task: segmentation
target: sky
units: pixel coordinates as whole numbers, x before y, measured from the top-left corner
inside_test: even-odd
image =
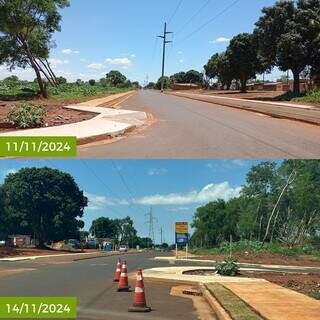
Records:
[[[113,218],[123,218],[129,215],[133,220],[140,236],[149,236],[149,230],[146,216],[152,206],[152,211],[156,219],[154,225],[156,241],[160,243],[160,228],[163,228],[164,240],[170,243],[174,243],[174,222],[192,222],[193,216],[197,208],[210,202],[220,199],[227,200],[238,196],[245,182],[247,172],[254,165],[262,161],[240,160],[174,160],[148,161],[120,160],[116,161],[104,160],[42,160],[36,161],[28,160],[2,160],[0,166],[0,184],[4,181],[7,174],[16,172],[20,169],[26,167],[49,167],[70,173],[89,200],[89,204],[82,219],[85,223],[85,230],[89,229],[93,220],[102,216]]]
[[[254,24],[258,19],[263,7],[273,5],[276,0],[200,0],[195,1],[183,0],[164,0],[160,1],[140,0],[92,0],[88,1],[80,0],[71,0],[71,6],[62,10],[61,32],[54,33],[54,39],[56,47],[52,50],[50,60],[57,74],[66,77],[69,81],[74,81],[79,78],[85,80],[102,78],[109,71],[113,69],[121,70],[131,81],[136,80],[143,84],[147,80],[154,81],[159,78],[161,70],[162,47],[161,39],[156,36],[162,34],[164,22],[168,21],[168,30],[174,33],[168,36],[172,43],[168,44],[166,74],[170,75],[180,71],[192,69],[202,71],[203,66],[214,53],[225,51],[231,38],[239,33],[253,31]],[[36,77],[31,69],[13,71],[22,79],[32,80]],[[276,80],[282,73],[277,70],[265,78],[268,80]],[[0,80],[10,75],[4,66],[0,66]]]

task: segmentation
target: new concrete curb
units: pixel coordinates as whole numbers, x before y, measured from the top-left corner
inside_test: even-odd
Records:
[[[193,95],[182,94],[173,92],[166,92],[166,94],[184,98],[218,105],[251,112],[263,114],[275,118],[285,119],[290,120],[302,122],[314,125],[320,125],[320,108],[309,106],[297,106],[293,107],[291,104],[286,105],[282,103],[277,104],[272,102],[273,103],[268,103],[264,101],[229,98],[213,96],[205,96],[201,97],[201,94]],[[261,104],[269,106],[269,110],[261,106],[254,105],[256,104]],[[248,105],[243,105],[245,103]],[[240,102],[242,105],[239,105]]]

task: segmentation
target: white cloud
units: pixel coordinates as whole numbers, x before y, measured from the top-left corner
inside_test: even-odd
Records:
[[[181,59],[180,58],[179,63],[183,63],[184,61],[185,60]]]
[[[87,210],[102,210],[106,208],[107,206],[122,205],[128,205],[129,203],[125,200],[120,200],[109,198],[108,198],[105,196],[98,195],[85,192],[84,194],[88,199],[88,205]]]
[[[229,182],[225,182],[218,184],[210,184],[206,186],[200,191],[193,191],[183,194],[174,193],[163,195],[156,195],[148,196],[137,199],[135,199],[135,203],[143,205],[186,205],[194,203],[204,203],[217,200],[219,199],[228,200],[235,197],[238,197],[241,191],[242,187],[236,187],[234,188],[230,186]]]
[[[2,173],[4,177],[5,177],[10,174],[14,174],[17,173],[17,169],[11,168],[5,170],[3,170]]]
[[[59,65],[61,65],[68,64],[69,62],[69,60],[63,60],[55,58],[50,58],[49,61],[52,66],[55,67]]]
[[[228,42],[231,40],[228,38],[224,37],[220,37],[216,39],[209,42],[216,44],[214,43],[223,43]]]
[[[190,210],[190,208],[188,207],[174,207],[176,208],[172,208],[167,211],[174,212],[181,212]]]
[[[67,49],[63,49],[61,52],[64,54],[69,54],[67,55],[72,54],[77,54],[81,53],[77,50]]]
[[[136,55],[135,54],[131,54],[130,57],[135,58],[136,58]]]
[[[168,171],[167,169],[163,168],[153,168],[149,170],[148,173],[149,176],[156,176],[165,175]]]
[[[182,51],[178,51],[178,55],[182,55],[184,53]]]
[[[108,58],[104,61],[108,64],[111,65],[117,65],[125,67],[130,67],[132,65],[132,61],[130,59],[126,58],[118,58],[110,59],[112,58]]]
[[[90,69],[92,69],[99,70],[103,68],[103,64],[97,63],[91,63],[93,64],[89,64],[87,67]]]

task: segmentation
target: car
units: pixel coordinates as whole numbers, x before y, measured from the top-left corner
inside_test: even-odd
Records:
[[[125,245],[120,245],[119,250],[119,252],[128,252],[128,247]]]
[[[65,241],[65,246],[68,250],[69,249],[77,250],[82,248],[80,241],[79,241],[75,239],[69,239]]]

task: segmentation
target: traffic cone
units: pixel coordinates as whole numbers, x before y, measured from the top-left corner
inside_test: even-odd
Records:
[[[129,308],[128,312],[150,312],[152,308],[148,307],[147,307],[145,295],[144,290],[144,285],[143,278],[142,269],[138,269],[137,272],[136,286],[135,287],[134,300],[133,307]]]
[[[128,292],[131,290],[129,290],[130,288],[128,284],[128,277],[127,270],[126,261],[123,261],[122,264],[121,272],[118,286],[117,291],[120,292]]]
[[[116,271],[114,277],[114,282],[119,282],[121,273],[121,260],[119,259],[117,264]]]

